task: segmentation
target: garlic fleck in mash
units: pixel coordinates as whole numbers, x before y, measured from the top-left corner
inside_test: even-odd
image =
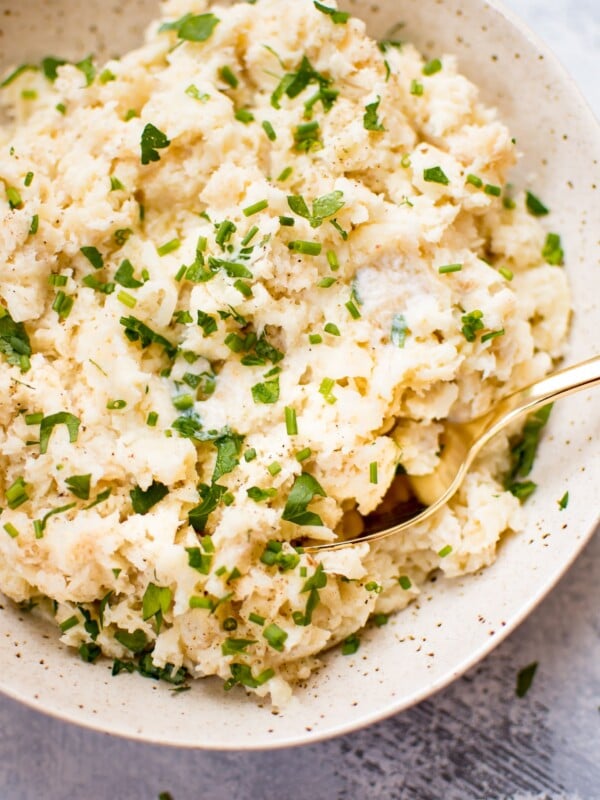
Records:
[[[436,568],[453,577],[490,565],[503,532],[520,527],[520,501],[534,486],[515,474],[527,472],[532,436],[512,455],[507,437],[495,439],[448,508],[394,540],[313,556],[293,546],[304,540],[333,542],[379,506],[397,474],[422,475],[435,469],[445,419],[465,420],[484,413],[499,397],[545,374],[559,355],[568,329],[570,301],[559,236],[545,233],[537,218],[548,211],[534,194],[509,196],[505,182],[517,156],[512,136],[447,54],[427,62],[410,44],[371,41],[359,19],[311,0],[268,0],[225,6],[194,0],[169,0],[142,48],[100,67],[90,58],[74,64],[51,58],[5,76],[0,98],[10,118],[0,134],[0,588],[10,599],[45,608],[83,659],[114,658],[114,672],[135,670],[179,684],[190,676],[216,675],[284,704],[295,681],[307,679],[321,651],[340,641],[346,654],[357,651],[360,630],[372,616],[379,625],[416,597],[425,578]],[[531,421],[534,440],[544,419]]]

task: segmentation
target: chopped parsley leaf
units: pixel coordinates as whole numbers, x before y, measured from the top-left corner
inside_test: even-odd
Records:
[[[280,394],[279,377],[262,383],[257,384],[252,387],[252,394],[255,404],[275,404],[279,399]]]
[[[462,316],[461,320],[463,324],[463,326],[461,330],[465,338],[469,342],[474,342],[476,339],[476,333],[484,329],[483,316],[483,312],[479,310],[474,311]]]
[[[136,514],[145,515],[169,493],[169,489],[163,484],[157,481],[153,481],[149,488],[143,491],[138,485],[130,492],[130,496],[132,503],[133,509]]]
[[[357,634],[352,634],[346,638],[342,644],[342,654],[346,656],[355,654],[358,650],[360,646],[360,639]]]
[[[440,166],[436,166],[434,167],[425,169],[423,175],[424,181],[428,182],[432,182],[444,185],[449,185],[450,181]]]
[[[101,269],[104,265],[104,261],[102,255],[96,247],[88,246],[80,247],[80,251],[86,258],[95,269]]]
[[[378,111],[381,100],[379,96],[376,101],[370,104],[365,107],[365,113],[363,117],[363,125],[366,130],[377,132],[384,132],[386,129],[381,123],[378,118]]]
[[[568,507],[569,499],[569,493],[568,490],[558,502],[559,508],[560,510],[564,510]]]
[[[333,23],[336,24],[346,24],[351,15],[347,12],[340,11],[334,8],[331,8],[315,0],[314,0],[314,4],[317,10],[321,11],[324,14],[330,16]]]
[[[522,698],[525,696],[531,687],[538,667],[538,662],[533,662],[518,672],[516,684],[516,693],[517,697]]]
[[[171,143],[165,134],[149,122],[143,130],[141,137],[141,161],[142,165],[147,165],[152,162],[156,162],[160,160],[160,156],[157,150],[167,148]]]
[[[0,352],[9,364],[20,367],[22,373],[26,373],[30,368],[30,358],[32,351],[29,337],[23,323],[14,321],[6,308],[0,306]]]
[[[138,288],[142,286],[143,282],[138,280],[133,277],[134,271],[134,267],[128,259],[124,259],[115,273],[114,279],[118,284],[126,288]]]
[[[67,427],[70,443],[77,442],[80,421],[77,417],[67,412],[58,412],[58,413],[44,417],[40,424],[40,454],[46,454],[53,429],[59,424],[63,424]]]
[[[88,500],[90,495],[90,490],[91,474],[85,474],[87,475],[72,476],[66,479],[65,483],[71,492],[73,494],[78,498],[84,500]]]
[[[212,478],[213,483],[219,480],[222,476],[230,473],[238,466],[244,437],[238,434],[231,433],[220,437],[215,440],[214,444],[217,449],[217,457]]]
[[[310,525],[317,526],[323,526],[323,522],[320,516],[313,512],[307,510],[309,505],[316,496],[327,497],[325,491],[316,479],[308,473],[303,473],[297,477],[289,494],[286,503],[282,516],[283,520],[291,522],[297,525],[304,526]]]
[[[548,208],[543,204],[541,200],[534,195],[530,191],[526,191],[526,206],[528,211],[534,216],[544,216],[550,213]]]
[[[214,14],[208,13],[197,15],[187,14],[174,22],[162,24],[158,32],[176,31],[178,38],[186,41],[199,42],[207,41],[220,21]]]

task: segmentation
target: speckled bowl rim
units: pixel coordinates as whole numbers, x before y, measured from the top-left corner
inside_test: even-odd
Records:
[[[73,723],[97,732],[147,743],[183,748],[222,751],[242,750],[255,751],[313,744],[334,737],[350,733],[391,717],[430,697],[450,684],[483,659],[520,625],[557,584],[590,541],[600,520],[599,510],[586,531],[580,533],[578,545],[549,578],[512,616],[509,623],[437,679],[386,707],[363,713],[358,717],[317,732],[280,737],[270,743],[247,741],[242,744],[229,745],[219,742],[204,741],[200,744],[186,741],[171,741],[152,733],[116,730],[105,724],[95,724],[92,717],[86,719],[73,713],[73,709],[58,710],[10,686],[0,685],[0,691],[7,696],[33,709],[63,721]],[[574,81],[550,49],[517,14],[508,9],[498,0],[489,0],[481,5],[491,8],[504,17],[518,33],[524,36],[531,48],[544,57],[550,67],[549,71],[554,73],[577,100],[582,123],[600,137],[600,127],[591,109]]]

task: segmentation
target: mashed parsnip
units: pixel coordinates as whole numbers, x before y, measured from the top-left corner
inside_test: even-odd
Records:
[[[432,569],[457,577],[492,563],[502,532],[519,529],[520,502],[502,483],[509,466],[509,440],[499,436],[480,459],[450,506],[395,540],[316,556],[294,550],[291,541],[334,541],[351,513],[369,514],[381,503],[399,467],[416,476],[435,469],[444,419],[466,420],[484,412],[501,396],[545,374],[561,351],[568,325],[570,303],[558,237],[547,237],[536,217],[546,211],[535,197],[506,194],[507,172],[517,159],[512,136],[447,54],[428,63],[412,46],[371,41],[362,22],[308,0],[260,0],[228,7],[195,0],[170,0],[142,48],[99,68],[89,59],[74,65],[50,59],[7,76],[0,97],[12,120],[0,132],[0,504],[0,589],[15,601],[40,603],[52,612],[66,642],[92,662],[102,653],[117,660],[115,671],[133,668],[173,680],[215,674],[283,704],[296,680],[308,678],[320,651],[350,636],[348,653],[359,645],[355,634],[373,614],[384,615],[407,606]]]

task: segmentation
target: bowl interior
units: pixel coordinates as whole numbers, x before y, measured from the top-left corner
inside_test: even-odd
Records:
[[[364,635],[359,653],[349,659],[334,651],[323,656],[324,668],[299,690],[296,702],[277,716],[238,690],[224,696],[220,681],[199,681],[190,692],[173,696],[169,689],[136,676],[111,677],[108,661],[89,667],[59,643],[56,631],[3,600],[0,609],[1,690],[38,709],[100,730],[167,744],[208,748],[261,748],[303,743],[350,730],[409,706],[449,682],[497,644],[549,590],[589,539],[597,520],[597,486],[600,470],[598,397],[590,393],[565,400],[555,411],[532,477],[541,487],[526,506],[527,529],[504,542],[497,564],[483,573],[452,582],[439,580],[425,589],[419,601],[382,628]],[[600,219],[600,139],[595,118],[552,56],[503,10],[479,0],[383,0],[352,0],[341,4],[368,21],[371,34],[383,37],[398,23],[404,24],[395,35],[415,42],[428,56],[456,52],[462,72],[479,84],[485,101],[498,106],[525,154],[514,182],[534,187],[554,211],[549,224],[564,237],[576,308],[568,358],[572,362],[592,356],[600,318],[600,278],[598,241],[591,221]],[[107,3],[103,0],[18,0],[5,0],[0,26],[0,68],[50,54],[79,59],[91,52],[107,57],[139,44],[143,30],[158,6],[145,0]],[[568,489],[571,499],[568,509],[559,512],[558,501]]]

